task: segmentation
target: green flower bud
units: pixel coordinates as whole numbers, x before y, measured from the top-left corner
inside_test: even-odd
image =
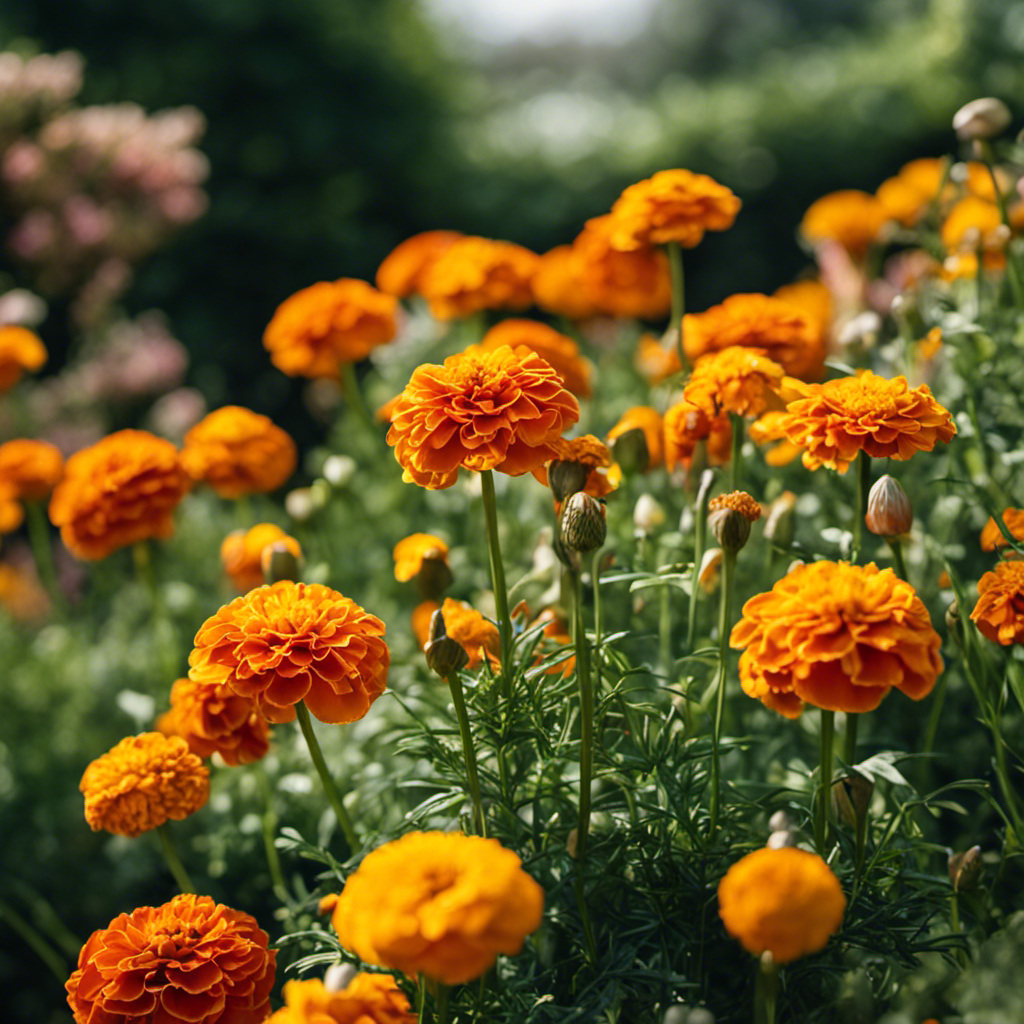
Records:
[[[587,553],[603,546],[607,534],[606,513],[603,503],[584,492],[577,492],[568,498],[563,507],[561,522],[562,540],[570,550],[580,553]]]
[[[468,663],[469,657],[462,645],[447,635],[442,611],[438,609],[432,615],[430,626],[430,637],[424,648],[424,652],[428,667],[439,676],[446,679]]]
[[[614,439],[611,446],[612,457],[621,467],[624,473],[628,475],[636,474],[645,472],[650,467],[650,454],[643,428],[634,428],[624,432]]]

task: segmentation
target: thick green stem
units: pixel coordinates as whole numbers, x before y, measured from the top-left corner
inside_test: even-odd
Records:
[[[512,698],[511,623],[508,605],[508,595],[500,547],[497,517],[497,506],[492,471],[486,469],[480,473],[486,525],[490,568],[500,635],[502,692],[506,705],[510,705]]]
[[[858,454],[856,468],[856,504],[855,517],[853,525],[853,538],[851,556],[851,562],[856,565],[859,561],[863,544],[868,499],[871,483],[871,465],[870,458],[865,451],[861,450]]]
[[[1017,804],[1017,792],[1011,781],[1006,757],[1005,748],[998,722],[994,720],[991,723],[995,753],[995,765],[996,771],[1012,823],[1018,846],[1024,847],[1024,825]]]
[[[685,311],[685,285],[683,264],[681,248],[677,242],[671,242],[667,245],[671,279],[671,309],[672,327],[677,331],[677,344],[681,370],[685,370],[687,363],[685,353],[683,333],[683,318]]]
[[[711,800],[709,838],[713,838],[718,826],[721,784],[720,771],[720,752],[719,748],[725,699],[729,648],[728,643],[731,620],[731,608],[736,552],[727,550],[723,553],[719,619],[719,667],[712,737]]]
[[[367,433],[374,438],[377,444],[381,438],[381,433],[372,413],[367,405],[358,381],[354,362],[344,361],[339,364],[340,375],[343,393],[348,407],[360,422]]]
[[[30,923],[4,901],[0,899],[0,920],[5,921],[13,932],[17,934],[47,966],[62,986],[67,979],[69,972],[66,964],[62,958]]]
[[[755,987],[755,1004],[754,1019],[757,1024],[775,1024],[777,993],[778,968],[773,961],[770,953],[766,953],[760,958],[757,979]]]
[[[909,582],[907,571],[902,549],[902,541],[897,537],[889,538],[889,544],[893,555],[894,567],[897,575],[902,579]]]
[[[671,684],[673,680],[674,659],[672,652],[672,615],[670,586],[664,585],[659,596],[659,666],[667,681]]]
[[[196,893],[197,891],[179,856],[170,831],[169,825],[165,822],[157,828],[164,859],[179,888],[182,893]]]
[[[710,472],[706,472],[702,477],[695,506],[694,555],[694,561],[691,574],[690,601],[688,611],[686,654],[693,654],[696,630],[698,598],[700,592],[699,576],[704,554],[706,542],[707,504],[711,486],[714,478]]]
[[[54,561],[48,519],[42,502],[30,501],[26,503],[29,536],[38,576],[49,594],[55,612],[62,613],[64,609],[64,598],[59,586]]]
[[[730,472],[730,490],[737,491],[742,474],[742,454],[745,432],[745,422],[743,417],[735,413],[729,413],[732,434],[731,443]]]
[[[820,780],[817,804],[814,817],[815,843],[821,857],[827,857],[826,843],[828,839],[831,814],[831,788],[833,771],[834,721],[834,711],[821,709],[820,754]]]
[[[356,853],[360,848],[360,843],[353,824],[343,804],[342,798],[331,777],[313,728],[308,710],[301,700],[295,707],[298,721],[312,760],[323,785],[325,793],[348,844],[350,853]]]
[[[471,798],[473,803],[475,828],[478,835],[486,837],[486,828],[477,767],[477,763],[465,698],[460,676],[457,670],[445,677],[450,689],[459,727]]]

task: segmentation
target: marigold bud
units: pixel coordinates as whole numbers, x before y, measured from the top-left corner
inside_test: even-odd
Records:
[[[792,544],[795,526],[795,513],[797,501],[796,495],[789,491],[785,491],[770,504],[764,528],[763,535],[766,540],[783,548],[788,547]]]
[[[260,557],[260,565],[266,583],[271,584],[284,580],[297,581],[300,568],[299,559],[289,545],[283,541],[276,541],[264,547]]]
[[[727,508],[722,508],[713,511],[709,514],[707,522],[709,528],[723,550],[733,553],[737,552],[745,546],[750,534],[750,522],[741,512]]]
[[[641,494],[634,508],[633,519],[636,529],[644,533],[650,533],[662,526],[666,521],[666,514],[664,509],[658,501],[649,494]]]
[[[864,818],[868,811],[874,788],[874,783],[863,775],[852,771],[851,774],[834,782],[831,794],[833,808],[837,817],[851,828],[856,828],[858,822]]]
[[[424,648],[424,652],[428,667],[438,675],[445,679],[468,664],[469,657],[462,645],[447,635],[442,609],[437,609],[432,615],[430,625],[430,638]]]
[[[439,551],[435,555],[430,552],[424,553],[419,572],[415,578],[417,587],[424,600],[440,600],[441,596],[452,584],[454,577],[444,554]]]
[[[288,515],[297,522],[307,522],[317,510],[317,506],[311,488],[305,487],[292,490],[286,495],[284,503]]]
[[[720,580],[721,566],[723,558],[723,552],[721,548],[714,547],[705,551],[698,572],[698,583],[703,592],[710,595],[717,589]]]
[[[786,830],[775,831],[770,834],[766,843],[766,847],[770,849],[779,849],[796,847],[796,837],[793,832]]]
[[[568,460],[555,460],[548,467],[548,482],[554,498],[558,502],[564,501],[568,497],[584,489],[591,471],[591,467],[581,462]]]
[[[789,831],[793,830],[794,825],[786,810],[778,810],[768,819],[768,826],[771,831]]]
[[[956,634],[958,625],[960,620],[958,601],[954,598],[946,609],[944,617],[947,628],[951,633]]]
[[[977,887],[983,866],[980,846],[975,845],[967,851],[957,854],[951,854],[948,860],[948,869],[951,882],[955,891],[960,892],[968,891]]]
[[[865,520],[866,527],[876,535],[888,538],[900,536],[909,532],[913,521],[913,510],[908,497],[899,482],[890,475],[886,474],[879,478],[871,488],[868,497],[868,504]]]
[[[340,488],[345,486],[352,478],[357,468],[355,461],[349,455],[330,455],[326,460],[322,468],[322,477],[333,487]]]
[[[995,97],[983,97],[970,102],[959,109],[954,116],[952,126],[960,141],[988,140],[1001,134],[1009,125],[1012,119],[1011,112],[1005,103]]]
[[[325,989],[330,993],[340,992],[348,986],[358,973],[356,968],[352,964],[344,963],[336,963],[328,967],[323,980]]]
[[[583,553],[595,550],[603,545],[607,534],[606,513],[603,503],[584,492],[578,492],[569,497],[564,504],[561,523],[562,537],[567,547],[576,552]]]
[[[651,457],[644,430],[638,427],[627,430],[614,439],[611,446],[612,457],[626,475],[644,473],[650,467]]]

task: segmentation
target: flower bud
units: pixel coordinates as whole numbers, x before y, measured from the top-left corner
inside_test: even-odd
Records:
[[[698,573],[698,583],[703,592],[710,595],[717,589],[720,580],[721,566],[723,555],[722,548],[710,548],[704,552]]]
[[[568,460],[554,460],[548,467],[548,483],[556,502],[561,502],[573,494],[583,490],[586,485],[590,472],[590,467],[581,462]]]
[[[607,534],[606,513],[604,504],[584,492],[577,492],[568,498],[563,507],[561,523],[562,537],[567,547],[573,551],[583,553],[595,550],[603,545]]]
[[[651,533],[666,523],[666,513],[658,501],[649,494],[641,494],[634,508],[633,519],[636,529],[644,533]]]
[[[795,513],[797,501],[796,495],[789,491],[785,491],[770,504],[763,534],[766,540],[783,548],[789,547],[792,543],[795,529]]]
[[[696,1007],[689,1011],[684,1024],[716,1024],[716,1019],[710,1010],[704,1007]]]
[[[468,663],[469,657],[463,646],[447,635],[442,610],[436,609],[431,617],[429,638],[424,648],[424,652],[428,667],[439,676],[446,679]]]
[[[786,810],[778,810],[768,819],[768,827],[772,832],[781,831],[789,831],[793,830],[793,823]]]
[[[339,488],[343,487],[352,479],[357,467],[354,459],[346,455],[331,455],[325,461],[322,468],[322,477],[333,487]]]
[[[861,773],[851,771],[849,775],[834,782],[831,793],[832,807],[837,818],[852,828],[856,828],[858,822],[867,815],[875,784]]]
[[[298,578],[300,570],[299,559],[285,541],[275,541],[263,548],[260,557],[260,566],[266,583],[271,584],[286,580],[295,582]]]
[[[294,489],[287,494],[284,502],[286,511],[291,518],[298,522],[306,522],[311,518],[317,509],[313,494],[309,487]]]
[[[944,617],[947,628],[950,632],[956,635],[960,617],[958,603],[955,597],[946,609]]]
[[[633,428],[624,432],[614,439],[611,446],[611,453],[614,461],[620,465],[624,473],[628,475],[636,474],[645,472],[650,467],[650,454],[643,428]]]
[[[743,514],[733,509],[723,508],[710,512],[707,523],[709,528],[723,550],[735,553],[744,547],[749,537],[751,527],[750,522]]]
[[[952,126],[960,141],[988,140],[1001,134],[1009,125],[1013,117],[1007,105],[997,98],[985,97],[970,102],[959,109],[954,116]]]
[[[955,892],[969,891],[977,887],[983,866],[980,846],[975,845],[966,852],[950,855],[948,861],[949,876]]]
[[[345,963],[337,963],[331,965],[325,973],[323,981],[325,989],[330,993],[340,992],[348,986],[356,975],[357,971],[353,965]]]
[[[424,553],[419,571],[415,578],[416,584],[421,596],[425,600],[440,600],[441,596],[453,582],[453,575],[443,553],[434,549],[434,553],[430,551]]]
[[[689,1015],[689,1007],[685,1004],[677,1004],[667,1008],[661,1019],[661,1024],[687,1024],[687,1020]]]
[[[868,529],[876,535],[888,538],[893,538],[909,533],[913,520],[913,511],[910,501],[902,487],[896,479],[886,473],[878,479],[870,489],[865,522]]]
[[[796,846],[796,837],[793,832],[786,830],[779,830],[770,834],[766,843],[766,847],[770,849],[780,849]]]

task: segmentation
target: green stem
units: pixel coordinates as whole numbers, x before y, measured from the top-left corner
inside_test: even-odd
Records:
[[[996,771],[1012,823],[1013,829],[1019,846],[1024,846],[1024,827],[1017,804],[1017,794],[1011,782],[1005,751],[1005,747],[999,726],[993,717],[991,724],[996,761],[995,763]]]
[[[350,852],[354,854],[361,846],[352,822],[343,804],[341,796],[334,783],[329,772],[320,746],[315,734],[306,705],[301,700],[295,707],[298,721],[312,760],[323,785],[325,793],[348,844]]]
[[[377,443],[380,439],[380,431],[372,413],[367,405],[361,389],[359,385],[354,362],[343,361],[339,365],[339,369],[343,393],[349,408],[361,423],[366,432],[374,438]]]
[[[670,586],[664,585],[659,596],[659,662],[661,670],[667,681],[671,684],[673,680],[673,672],[674,660],[672,654],[672,614]]]
[[[272,883],[272,888],[278,899],[285,903],[289,902],[288,892],[275,842],[275,835],[278,823],[278,819],[273,803],[273,793],[267,773],[261,761],[254,768],[264,804],[264,811],[261,821],[265,852]]]
[[[826,841],[828,837],[831,814],[831,789],[833,770],[834,712],[821,708],[820,757],[820,781],[817,805],[814,818],[815,836],[815,844],[821,857],[827,857]]]
[[[486,827],[482,801],[475,752],[465,698],[460,676],[457,669],[446,677],[451,693],[460,732],[467,775],[474,811],[474,823],[477,834],[486,837]]]
[[[719,618],[719,665],[712,739],[710,838],[714,837],[718,825],[721,783],[720,772],[720,738],[724,708],[729,648],[728,643],[736,552],[728,550],[723,553]]]
[[[672,326],[677,332],[677,344],[681,371],[686,369],[687,363],[685,352],[683,334],[683,318],[685,311],[685,287],[684,272],[681,248],[678,242],[670,242],[667,246],[671,279],[671,310]]]
[[[69,974],[66,963],[32,925],[4,901],[0,899],[0,920],[5,920],[12,930],[19,935],[22,939],[48,967],[62,986],[67,979]]]
[[[591,567],[594,611],[594,676],[600,688],[602,676],[601,652],[602,630],[602,606],[600,594],[601,554],[601,548],[594,551]]]
[[[64,610],[64,598],[59,586],[54,560],[48,519],[42,502],[28,501],[27,508],[28,531],[38,576],[48,592],[55,611],[62,614]]]
[[[1013,230],[1005,200],[994,167],[991,143],[983,140],[978,147],[980,156],[988,171],[992,183],[996,203],[998,207],[1003,225],[1012,232]],[[1024,307],[1024,287],[1021,282],[1013,252],[1007,245],[1007,275],[1015,305],[1019,308]],[[979,268],[981,256],[979,253]]]
[[[190,878],[179,856],[170,831],[169,825],[165,822],[157,828],[163,854],[165,861],[179,888],[182,893],[196,893],[197,890]]]
[[[694,560],[691,576],[690,600],[688,612],[686,654],[693,654],[696,630],[700,569],[704,554],[706,543],[707,506],[710,490],[714,477],[709,471],[702,476],[695,507]]]
[[[148,541],[143,540],[133,544],[132,553],[137,575],[150,594],[153,612],[152,619],[153,630],[157,638],[158,655],[161,674],[170,682],[177,678],[178,658],[175,640],[174,627],[167,612],[153,566],[152,551]]]
[[[856,762],[857,733],[858,731],[859,717],[858,713],[848,712],[846,716],[846,729],[844,738],[843,759],[848,766],[853,766]]]
[[[436,1024],[447,1024],[448,1016],[449,988],[445,985],[439,985],[437,995],[435,1001],[435,1020]]]
[[[771,953],[762,954],[759,964],[757,980],[755,988],[755,1008],[754,1019],[757,1024],[775,1024],[777,993],[778,968],[771,959]]]
[[[499,538],[497,516],[497,506],[492,471],[485,470],[480,473],[487,534],[489,559],[500,636],[502,693],[506,703],[506,718],[509,712],[512,699],[511,628],[506,585]]]
[[[857,455],[856,475],[856,507],[853,528],[853,536],[851,558],[852,564],[858,564],[863,546],[865,524],[864,520],[867,513],[867,505],[871,482],[871,463],[870,458],[865,451],[861,450]]]
[[[893,555],[894,567],[897,575],[902,579],[909,582],[907,571],[902,549],[902,541],[897,537],[889,538],[889,544]]]
[[[734,491],[738,489],[742,471],[742,451],[744,440],[745,423],[743,417],[735,413],[729,413],[732,431],[730,465],[730,490]]]

